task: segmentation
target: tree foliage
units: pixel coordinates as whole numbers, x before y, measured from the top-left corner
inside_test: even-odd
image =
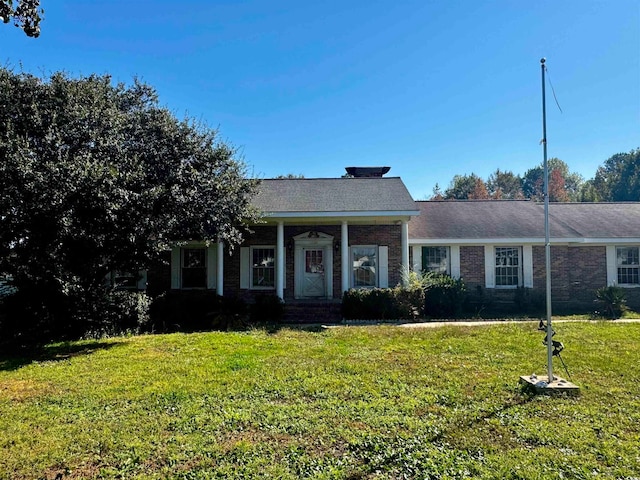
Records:
[[[587,182],[586,187],[582,190],[583,201],[640,201],[640,147],[627,153],[619,153],[614,155],[605,161],[603,165],[599,167],[593,179]]]
[[[255,218],[249,203],[256,182],[246,179],[244,164],[238,160],[234,149],[218,140],[216,132],[189,120],[179,120],[166,109],[159,106],[156,93],[151,87],[137,81],[132,85],[112,84],[110,76],[92,76],[73,79],[60,72],[46,78],[0,69],[0,204],[0,272],[10,274],[21,295],[28,295],[34,317],[60,323],[61,318],[81,320],[100,313],[90,309],[105,292],[105,276],[112,271],[136,272],[157,262],[171,241],[194,238],[209,241],[223,240],[231,246],[241,241],[243,220]]]
[[[512,171],[501,171],[499,168],[490,175],[487,181],[487,187],[490,197],[494,199],[524,199],[524,194],[522,188],[522,179],[519,175],[515,175]]]
[[[455,175],[449,186],[444,193],[444,198],[451,200],[460,200],[484,198],[488,198],[488,194],[484,182],[480,177],[473,173],[469,175]]]
[[[577,200],[579,196],[580,189],[583,179],[579,174],[570,172],[568,165],[563,161],[557,158],[552,158],[548,160],[549,179],[549,200],[552,202],[563,202]],[[544,169],[542,163],[526,172],[523,178],[523,191],[526,198],[542,201],[544,198]]]
[[[12,20],[16,26],[22,29],[27,36],[37,38],[40,34],[40,26],[41,16],[44,12],[40,7],[40,0],[18,0],[14,9],[14,0],[0,0],[0,18],[4,23],[8,23]]]

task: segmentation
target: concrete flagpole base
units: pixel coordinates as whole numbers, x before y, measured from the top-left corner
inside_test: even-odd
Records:
[[[575,395],[579,394],[579,387],[571,382],[555,375],[553,381],[548,382],[548,376],[544,375],[537,376],[536,374],[520,376],[520,383],[531,389],[537,394],[560,394]]]

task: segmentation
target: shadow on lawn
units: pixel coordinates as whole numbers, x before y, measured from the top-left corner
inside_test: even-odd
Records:
[[[23,347],[10,352],[4,352],[0,353],[0,371],[13,371],[30,364],[34,362],[50,362],[63,361],[75,357],[89,355],[98,350],[106,350],[123,344],[117,341],[105,342],[97,341],[80,345],[71,343],[64,343],[41,346]]]

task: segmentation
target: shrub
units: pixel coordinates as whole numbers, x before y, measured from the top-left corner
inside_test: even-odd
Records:
[[[210,290],[183,290],[181,291],[167,291],[155,298],[151,307],[151,326],[154,331],[198,331],[218,329],[238,328],[245,324],[247,309],[245,302],[240,299],[222,297]]]
[[[518,313],[532,313],[539,314],[545,311],[545,303],[546,297],[542,292],[535,291],[531,288],[519,287],[514,292],[514,304]]]
[[[89,308],[95,312],[91,316],[95,320],[87,322],[87,327],[82,335],[86,337],[100,337],[118,335],[125,333],[140,333],[148,328],[150,317],[149,312],[152,299],[144,292],[120,290],[113,290],[108,292],[98,301]]]
[[[596,299],[595,301],[598,308],[597,314],[613,319],[619,318],[628,308],[626,304],[626,293],[623,288],[616,286],[608,286],[597,289],[595,293]]]
[[[29,289],[21,289],[2,299],[0,310],[0,336],[4,342],[16,344],[37,344],[55,340],[62,340],[120,334],[128,331],[136,333],[145,329],[149,319],[150,298],[143,292],[104,290],[97,290],[80,295],[72,289],[64,294],[60,292],[40,290],[37,295],[30,295]]]
[[[424,274],[426,278],[424,312],[426,316],[434,318],[449,318],[454,317],[461,313],[465,301],[466,291],[466,285],[462,279],[455,279],[446,274],[429,273]]]
[[[348,290],[343,296],[342,305],[342,317],[348,319],[413,319],[419,316],[424,302],[424,291],[420,288],[409,288],[398,286],[393,288],[353,289]]]
[[[250,321],[253,323],[271,322],[276,323],[281,321],[284,317],[285,305],[282,299],[276,295],[260,295],[255,298],[255,302],[250,307]]]

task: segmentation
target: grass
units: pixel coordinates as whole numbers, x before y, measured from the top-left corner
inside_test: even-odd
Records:
[[[20,479],[137,478],[141,479],[272,478],[364,479],[439,478],[553,479],[582,478],[628,479],[640,477],[640,384],[637,370],[640,357],[640,324],[592,323],[558,323],[556,337],[567,345],[562,355],[582,393],[578,398],[530,396],[518,386],[519,375],[546,372],[546,351],[541,342],[542,334],[530,323],[474,327],[450,326],[434,329],[406,329],[398,327],[347,327],[314,332],[284,329],[271,333],[260,329],[244,333],[205,333],[128,337],[50,345],[33,357],[0,359],[0,478]],[[557,363],[556,373],[565,375]]]

